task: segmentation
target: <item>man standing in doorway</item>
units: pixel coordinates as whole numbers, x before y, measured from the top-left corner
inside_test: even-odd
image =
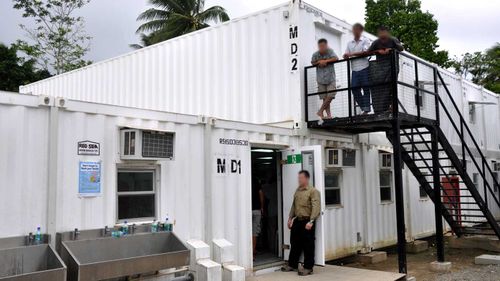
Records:
[[[369,62],[368,57],[362,57],[360,58],[356,58],[351,61],[351,68],[352,72],[351,85],[354,98],[364,115],[368,114],[370,111],[370,90],[368,86],[369,82]],[[354,40],[350,41],[347,46],[344,56],[344,59],[366,55],[371,44],[370,40],[362,36],[365,27],[359,23],[353,25],[352,31],[354,36]],[[360,92],[363,88],[363,94]]]
[[[335,97],[336,92],[330,92],[336,90],[335,75],[335,69],[332,63],[338,60],[338,58],[333,49],[329,48],[327,40],[325,38],[318,40],[318,51],[313,54],[311,61],[312,65],[316,66],[316,78],[317,80],[319,97],[323,100],[322,104],[317,114],[321,121],[324,118],[332,118],[330,106],[331,102]],[[326,116],[322,113],[325,112]]]
[[[377,59],[370,68],[371,83],[376,84],[381,84],[386,83],[386,85],[375,86],[371,88],[374,112],[376,113],[392,112],[391,103],[392,99],[390,98],[396,93],[392,93],[392,86],[388,83],[392,81],[391,72],[392,67],[391,52],[393,50],[403,51],[403,47],[399,40],[391,36],[390,32],[387,27],[378,27],[378,39],[373,42],[368,51],[377,55]],[[399,63],[396,55],[396,61],[394,67],[396,67],[396,73],[399,73]]]
[[[256,252],[257,242],[258,237],[261,233],[262,216],[264,212],[264,196],[261,184],[259,179],[254,178],[252,182],[252,238],[253,254],[253,258],[255,261],[257,250]]]
[[[298,262],[303,251],[304,255],[304,264],[303,269],[299,270],[298,275],[308,275],[313,273],[314,260],[315,254],[315,221],[320,215],[321,204],[319,191],[309,184],[310,176],[309,171],[301,170],[298,176],[299,186],[294,195],[294,199],[291,208],[288,221],[288,228],[291,229],[291,237],[290,235],[291,248],[289,256],[288,264],[282,267],[281,271],[294,271],[298,269]]]

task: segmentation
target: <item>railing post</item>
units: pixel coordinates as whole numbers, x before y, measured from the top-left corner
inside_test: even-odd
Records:
[[[417,112],[417,119],[419,123],[421,119],[421,109],[420,96],[419,85],[418,66],[418,62],[415,58],[414,62],[415,76],[416,98]]]
[[[351,65],[349,60],[346,61],[347,65],[347,75],[348,93],[348,97],[349,109],[348,107],[350,121],[352,121],[352,113],[353,107],[352,100],[351,77]]]
[[[485,160],[483,157],[482,162],[482,177],[483,183],[484,195],[484,199],[486,208],[488,208],[488,201],[487,190],[486,175]]]
[[[436,125],[439,126],[440,124],[439,102],[439,96],[438,77],[438,70],[436,66],[434,66],[433,76],[434,82],[434,87],[435,101],[435,105]]]
[[[433,128],[432,135],[431,134],[432,142],[432,148],[433,182],[434,204],[435,217],[436,231],[436,239],[437,261],[440,262],[444,262],[444,247],[443,226],[441,210],[441,188],[439,166],[439,151],[437,133],[437,128]]]
[[[399,111],[398,90],[397,71],[398,63],[397,56],[399,55],[397,51],[392,49],[391,54],[391,82],[390,87],[391,87],[392,109],[393,118],[398,120],[399,116]]]
[[[465,151],[465,147],[464,130],[464,121],[463,123],[461,119],[460,122],[460,133],[461,139],[462,159],[462,167],[466,173],[467,170],[466,157]]]
[[[309,112],[308,103],[309,105],[308,96],[308,68],[304,68],[304,82],[305,90],[304,88],[305,98],[305,103],[304,101],[305,109],[305,122],[308,123],[309,121]]]

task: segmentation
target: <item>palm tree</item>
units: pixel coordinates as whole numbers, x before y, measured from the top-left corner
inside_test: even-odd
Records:
[[[137,33],[141,34],[141,42],[143,46],[147,46],[204,28],[209,26],[209,22],[223,22],[230,19],[224,8],[217,6],[213,6],[207,9],[204,9],[205,0],[149,0],[149,3],[155,7],[147,10],[140,14],[137,21],[146,21],[137,29]],[[134,48],[141,47],[141,45],[135,44]]]

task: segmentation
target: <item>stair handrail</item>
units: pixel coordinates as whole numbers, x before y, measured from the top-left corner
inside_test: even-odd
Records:
[[[442,84],[444,89],[450,100],[453,106],[457,112],[460,119],[460,123],[461,127],[465,128],[471,139],[478,153],[481,158],[482,164],[485,164],[482,170],[474,157],[474,155],[466,143],[462,132],[458,129],[449,112],[446,108],[443,100],[440,95],[437,95],[442,108],[447,115],[456,132],[460,135],[461,142],[461,146],[467,149],[471,159],[482,176],[483,182],[487,185],[488,189],[498,206],[500,206],[500,202],[497,198],[495,192],[491,188],[490,184],[486,178],[486,173],[485,168],[486,168],[494,182],[498,187],[499,185],[497,180],[493,175],[491,168],[486,161],[486,158],[483,153],[477,142],[473,136],[472,132],[467,124],[464,119],[445,82],[438,68],[434,67]],[[486,194],[484,194],[484,195],[486,199]],[[485,199],[486,205],[487,203]]]

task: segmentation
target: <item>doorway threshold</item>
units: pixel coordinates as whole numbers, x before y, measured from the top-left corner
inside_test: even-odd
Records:
[[[276,261],[267,263],[266,263],[255,265],[255,262],[253,268],[254,276],[256,276],[273,272],[278,271],[282,268],[281,267],[285,264],[285,261],[281,260]]]

